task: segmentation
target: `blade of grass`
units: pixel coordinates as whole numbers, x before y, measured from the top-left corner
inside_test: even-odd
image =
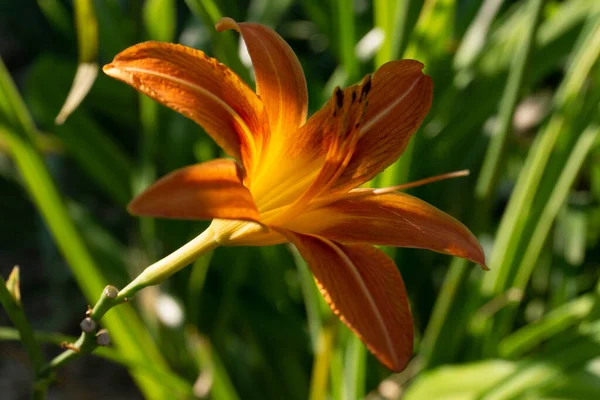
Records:
[[[35,374],[39,373],[44,364],[44,360],[39,342],[34,336],[33,331],[22,306],[19,298],[15,297],[15,288],[11,291],[6,283],[0,274],[0,302],[6,313],[17,329],[18,335],[28,355],[33,367]],[[15,266],[11,275],[15,274],[19,275],[19,267]],[[15,282],[17,292],[18,290],[18,282]]]
[[[355,33],[354,8],[353,3],[346,0],[334,0],[333,7],[334,22],[337,28],[337,35],[338,47],[347,82],[353,82],[358,79],[359,67],[355,52]]]
[[[564,203],[571,188],[588,154],[596,143],[600,133],[600,129],[596,123],[592,123],[578,138],[565,164],[561,163],[562,169],[557,180],[554,175],[545,179],[546,185],[553,188],[550,195],[538,195],[544,204],[541,212],[532,222],[531,232],[521,259],[517,266],[515,275],[509,284],[512,290],[516,289],[522,291],[526,289],[548,236],[560,209]],[[497,339],[508,332],[514,321],[517,304],[511,304],[496,315],[494,334]],[[562,304],[569,299],[561,297],[556,299],[555,304]],[[568,279],[561,279],[561,287],[565,290],[568,283]],[[555,294],[567,294],[564,290],[554,290]],[[555,160],[553,167],[558,167],[559,160]],[[592,108],[597,112],[597,107]]]
[[[4,64],[0,61],[0,117],[0,135],[4,137],[9,144],[12,156],[23,178],[23,182],[40,214],[44,219],[57,245],[72,271],[79,286],[92,305],[106,285],[99,268],[95,264],[80,236],[75,228],[58,191],[42,159],[36,150],[33,140],[35,136],[35,128],[18,92],[12,83]],[[158,349],[131,308],[121,307],[108,314],[105,319],[105,324],[118,347],[126,356],[155,363],[159,368],[166,366]],[[146,376],[134,372],[133,374],[141,390],[150,398],[162,398],[163,390],[154,381]],[[2,126],[3,120],[7,125]]]
[[[552,170],[553,175],[548,182],[555,182],[561,170],[556,165],[548,166],[550,155],[554,152],[560,133],[564,131],[574,133],[567,128],[576,120],[581,104],[581,93],[584,83],[591,71],[593,66],[600,55],[600,19],[597,13],[592,13],[583,30],[566,75],[555,96],[555,112],[541,134],[537,137],[527,158],[499,227],[496,244],[489,264],[491,269],[482,282],[480,293],[486,301],[508,291],[513,285],[514,276],[518,273],[522,254],[519,250],[523,244],[521,239],[525,232],[534,227],[538,216],[535,212],[534,205],[536,194],[544,185],[544,173],[548,167]],[[493,318],[473,320],[471,326],[471,333],[485,346],[481,349],[487,354],[495,353],[499,339],[510,327],[510,318],[505,309]],[[531,273],[527,271],[527,280]]]
[[[548,351],[532,360],[521,362],[517,370],[490,389],[479,395],[481,400],[496,400],[516,398],[522,398],[525,393],[550,384],[564,375],[564,371],[582,367],[589,361],[596,357],[600,348],[600,334],[596,326],[590,333],[574,337],[568,344],[557,351]]]
[[[473,144],[482,142],[481,133],[487,119],[496,112],[500,98],[506,84],[506,78],[511,59],[521,42],[521,34],[527,27],[527,20],[522,17],[527,15],[524,10],[528,3],[516,3],[514,12],[510,13],[509,17],[503,17],[489,34],[490,40],[470,72],[461,71],[454,77],[443,79],[434,76],[436,87],[435,100],[430,114],[435,115],[435,126],[428,127],[432,134],[439,133],[429,146],[423,148],[416,156],[426,159],[433,158],[449,165],[456,162],[455,154],[461,154],[467,149],[473,154],[477,148]],[[539,29],[527,81],[523,81],[526,90],[540,84],[543,79],[557,69],[562,68],[565,58],[572,53],[573,45],[594,5],[590,2],[585,0],[573,0],[559,4],[556,12],[545,18]],[[452,84],[442,89],[439,85]],[[464,100],[457,102],[457,97]],[[458,168],[463,168],[462,162]],[[455,164],[450,168],[457,168]]]
[[[82,108],[76,113],[70,116],[68,123],[58,126],[54,125],[52,121],[57,110],[56,106],[60,103],[63,90],[69,79],[70,69],[68,65],[56,58],[44,56],[40,58],[31,66],[25,88],[26,99],[31,108],[33,115],[41,126],[46,126],[61,139],[69,156],[73,158],[87,175],[119,205],[125,206],[131,198],[130,178],[133,162],[116,141],[92,119],[87,108]],[[38,85],[42,80],[45,85]]]
[[[404,56],[406,58],[418,60],[424,64],[426,73],[430,70],[432,66],[447,54],[452,35],[454,19],[455,0],[433,0],[425,3],[421,11]],[[417,132],[399,159],[379,175],[376,182],[379,187],[393,186],[408,181],[416,144],[421,132]],[[377,67],[391,59],[386,57],[394,57],[393,49],[386,47],[385,43],[376,58]],[[380,1],[387,6],[387,11],[376,11],[376,16],[387,22],[395,13],[396,9],[391,6],[392,2]],[[386,38],[394,33],[393,25],[385,25]],[[384,19],[383,15],[379,16],[380,13],[388,12]]]
[[[330,388],[331,398],[334,400],[344,400],[343,367],[343,359],[342,350],[341,346],[337,345],[333,349],[332,356],[330,364]]]
[[[366,348],[362,342],[354,334],[349,333],[347,342],[346,343],[344,377],[344,399],[348,400],[355,399],[360,399],[365,397],[366,377],[366,363],[367,355]]]
[[[320,334],[317,351],[314,354],[313,367],[311,377],[309,399],[312,400],[323,400],[327,399],[327,391],[330,366],[332,361],[334,342],[334,324],[329,324],[320,330]]]
[[[488,32],[504,0],[486,0],[479,8],[477,15],[467,29],[454,58],[454,67],[458,70],[465,68],[471,65],[484,46],[489,38]]]
[[[63,124],[69,115],[78,107],[89,92],[96,79],[98,73],[99,67],[96,60],[98,55],[98,24],[95,13],[93,0],[75,0],[74,4],[78,51],[79,64],[69,93],[55,121],[59,125]]]
[[[589,294],[581,296],[575,300],[563,305],[547,314],[540,319],[517,330],[506,337],[499,344],[499,354],[504,358],[515,359],[532,350],[542,342],[555,336],[559,333],[581,322],[589,316],[597,300],[593,295]]]
[[[424,369],[440,364],[446,359],[450,359],[453,357],[445,357],[447,351],[457,351],[453,346],[448,346],[449,338],[449,334],[444,334],[444,332],[458,332],[464,329],[457,321],[456,314],[452,312],[454,306],[459,303],[458,298],[471,270],[470,262],[464,259],[455,258],[451,263],[443,284],[436,300],[432,314],[426,328],[419,351],[419,356],[422,358]],[[444,336],[444,340],[440,339]]]
[[[138,194],[144,190],[156,180],[157,171],[155,166],[161,125],[160,113],[161,109],[158,103],[143,94],[138,94],[138,101],[139,119],[141,132],[140,139],[139,163],[133,178],[134,182],[134,193]],[[176,23],[175,4],[172,0],[152,0],[144,3],[142,11],[145,35],[145,39],[169,42],[174,41]],[[156,244],[157,233],[155,218],[139,218],[140,234],[148,259],[157,259]]]
[[[395,19],[393,25],[394,31],[392,35],[392,50],[391,59],[397,59],[402,57],[408,45],[410,38],[412,29],[414,28],[419,13],[423,6],[424,1],[420,0],[416,1],[406,0],[396,0],[397,4],[395,14]]]
[[[373,2],[374,20],[374,25],[384,33],[384,40],[375,57],[376,67],[379,67],[394,58],[394,17],[396,13],[397,4],[399,0],[376,0]]]
[[[146,0],[143,5],[142,13],[143,15],[144,26],[147,36],[153,40],[156,40],[166,42],[172,42],[176,32],[176,5],[175,0]]]
[[[572,151],[570,156],[559,177],[550,196],[547,201],[541,215],[538,219],[533,233],[529,239],[527,249],[524,254],[520,264],[517,269],[517,273],[512,286],[521,289],[525,289],[537,260],[555,219],[561,207],[564,203],[566,199],[570,189],[579,173],[584,162],[600,135],[600,128],[594,124],[586,129],[580,136]]]
[[[330,314],[329,309],[318,290],[313,277],[306,263],[294,246],[289,247],[295,262],[297,269],[305,307],[306,309],[308,328],[310,335],[313,354],[318,354],[322,327],[324,319],[329,317]]]
[[[186,335],[190,343],[189,348],[192,349],[202,373],[194,386],[194,392],[197,397],[205,397],[209,392],[212,399],[219,400],[238,400],[239,397],[227,372],[219,356],[207,339],[201,336],[192,328],[187,328]],[[204,381],[202,374],[205,374]]]
[[[501,100],[497,124],[488,147],[475,189],[476,196],[487,204],[495,188],[504,164],[506,148],[515,110],[521,94],[525,77],[533,47],[540,23],[544,0],[532,0],[528,3],[530,24],[521,46],[512,61],[506,86]]]
[[[600,54],[600,20],[593,15],[588,22],[589,28],[582,33],[585,39],[580,41],[579,46],[574,52],[569,69],[555,97],[555,106],[558,110],[550,120],[543,131],[537,138],[527,158],[499,227],[495,247],[489,262],[491,271],[487,273],[481,287],[481,292],[483,296],[500,293],[506,286],[508,279],[514,268],[513,262],[517,256],[517,248],[521,240],[521,236],[525,228],[535,195],[556,140],[566,123],[564,111],[572,102],[570,100],[578,95],[592,67]]]

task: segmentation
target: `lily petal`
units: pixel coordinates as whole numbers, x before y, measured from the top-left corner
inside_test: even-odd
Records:
[[[477,240],[467,227],[454,218],[429,204],[417,198],[404,193],[373,194],[370,190],[359,189],[334,202],[303,213],[285,224],[284,228],[297,232],[322,236],[332,240],[347,243],[363,243],[427,249],[468,259],[480,265],[485,269],[485,256]],[[363,196],[356,196],[357,192],[364,192]]]
[[[261,101],[253,91],[233,72],[227,67],[208,57],[201,51],[180,45],[156,42],[146,42],[131,47],[118,54],[112,62],[102,68],[105,73],[130,85],[134,88],[200,124],[206,131],[227,154],[242,162],[247,169],[256,161],[258,148],[269,133],[268,121]]]
[[[413,351],[413,331],[412,320],[403,280],[393,261],[381,251],[372,246],[364,244],[345,245],[314,236],[286,233],[290,240],[298,249],[300,253],[307,262],[317,282],[318,287],[335,314],[364,342],[369,349],[385,366],[394,371],[401,371],[406,365]]]
[[[175,171],[157,181],[132,201],[127,208],[129,212],[136,215],[165,218],[201,220],[217,218],[258,221],[260,216],[249,191],[242,184],[242,172],[238,165],[232,160],[226,159],[217,159],[211,161],[186,167]]]
[[[423,64],[413,60],[400,60],[387,63],[377,70],[372,78],[372,88],[367,98],[368,106],[361,126],[359,139],[356,148],[348,165],[332,188],[333,192],[343,192],[358,186],[374,177],[398,158],[407,146],[409,140],[416,131],[423,121],[431,106],[433,85],[430,78],[422,73]],[[317,131],[322,124],[317,114],[308,121],[306,125],[312,125],[308,130]]]
[[[216,24],[216,28],[219,32],[232,29],[241,33],[252,60],[256,78],[257,92],[265,105],[269,118],[271,128],[275,135],[281,137],[290,137],[306,120],[307,115],[308,99],[307,85],[300,62],[291,48],[275,31],[263,25],[252,23],[239,23],[228,17],[222,19]]]

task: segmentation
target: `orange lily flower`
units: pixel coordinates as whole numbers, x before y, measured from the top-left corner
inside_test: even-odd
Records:
[[[423,64],[412,60],[391,61],[360,83],[342,90],[337,87],[327,105],[307,120],[307,86],[301,65],[289,45],[274,31],[260,24],[236,22],[224,17],[216,26],[217,31],[233,29],[242,34],[253,63],[256,79],[256,93],[231,70],[198,50],[174,44],[147,42],[127,48],[103,69],[105,73],[120,80],[200,124],[232,159],[219,159],[183,168],[162,178],[131,202],[128,210],[134,215],[195,220],[215,219],[206,232],[151,268],[144,285],[156,283],[186,265],[204,250],[218,246],[252,245],[259,246],[292,242],[306,260],[322,293],[334,312],[367,346],[384,365],[395,371],[402,371],[411,356],[413,348],[413,328],[407,297],[402,278],[394,262],[374,245],[422,248],[465,258],[484,266],[484,254],[476,239],[464,225],[425,202],[391,188],[383,189],[355,188],[371,179],[398,158],[428,112],[432,99],[432,81],[422,73]]]

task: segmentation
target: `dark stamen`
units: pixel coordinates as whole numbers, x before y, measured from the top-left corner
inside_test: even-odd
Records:
[[[367,96],[371,89],[371,79],[370,75],[367,75],[365,79],[366,79],[366,81],[363,86],[362,89],[361,94],[361,98],[363,99]]]
[[[335,94],[337,107],[341,109],[343,106],[344,98],[343,93],[339,87],[336,87],[334,91],[334,96]]]

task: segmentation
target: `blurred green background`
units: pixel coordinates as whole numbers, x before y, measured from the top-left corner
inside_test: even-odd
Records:
[[[436,87],[431,112],[401,159],[372,182],[381,187],[467,168],[472,176],[436,183],[408,191],[463,221],[481,239],[492,271],[484,272],[463,260],[419,250],[388,249],[402,272],[410,297],[417,337],[414,358],[404,373],[390,375],[326,308],[302,260],[291,247],[220,248],[156,287],[142,290],[131,304],[112,309],[103,321],[115,344],[60,369],[50,392],[56,399],[137,398],[160,399],[206,398],[219,399],[588,399],[600,398],[600,65],[600,1],[486,0],[295,0],[0,0],[0,234],[0,274],[6,278],[14,264],[20,264],[22,304],[43,345],[46,360],[58,353],[62,334],[77,336],[86,305],[93,304],[107,283],[122,287],[150,263],[180,247],[207,224],[132,218],[124,207],[136,193],[172,169],[219,156],[219,150],[200,127],[97,71],[127,46],[149,39],[184,43],[216,57],[252,84],[252,75],[236,34],[215,32],[214,23],[222,16],[267,24],[277,30],[297,53],[307,77],[311,112],[321,107],[336,85],[348,86],[391,59],[414,58],[423,62]],[[29,397],[33,370],[6,315],[0,310],[0,392],[5,400]],[[54,122],[69,95],[68,109]]]

